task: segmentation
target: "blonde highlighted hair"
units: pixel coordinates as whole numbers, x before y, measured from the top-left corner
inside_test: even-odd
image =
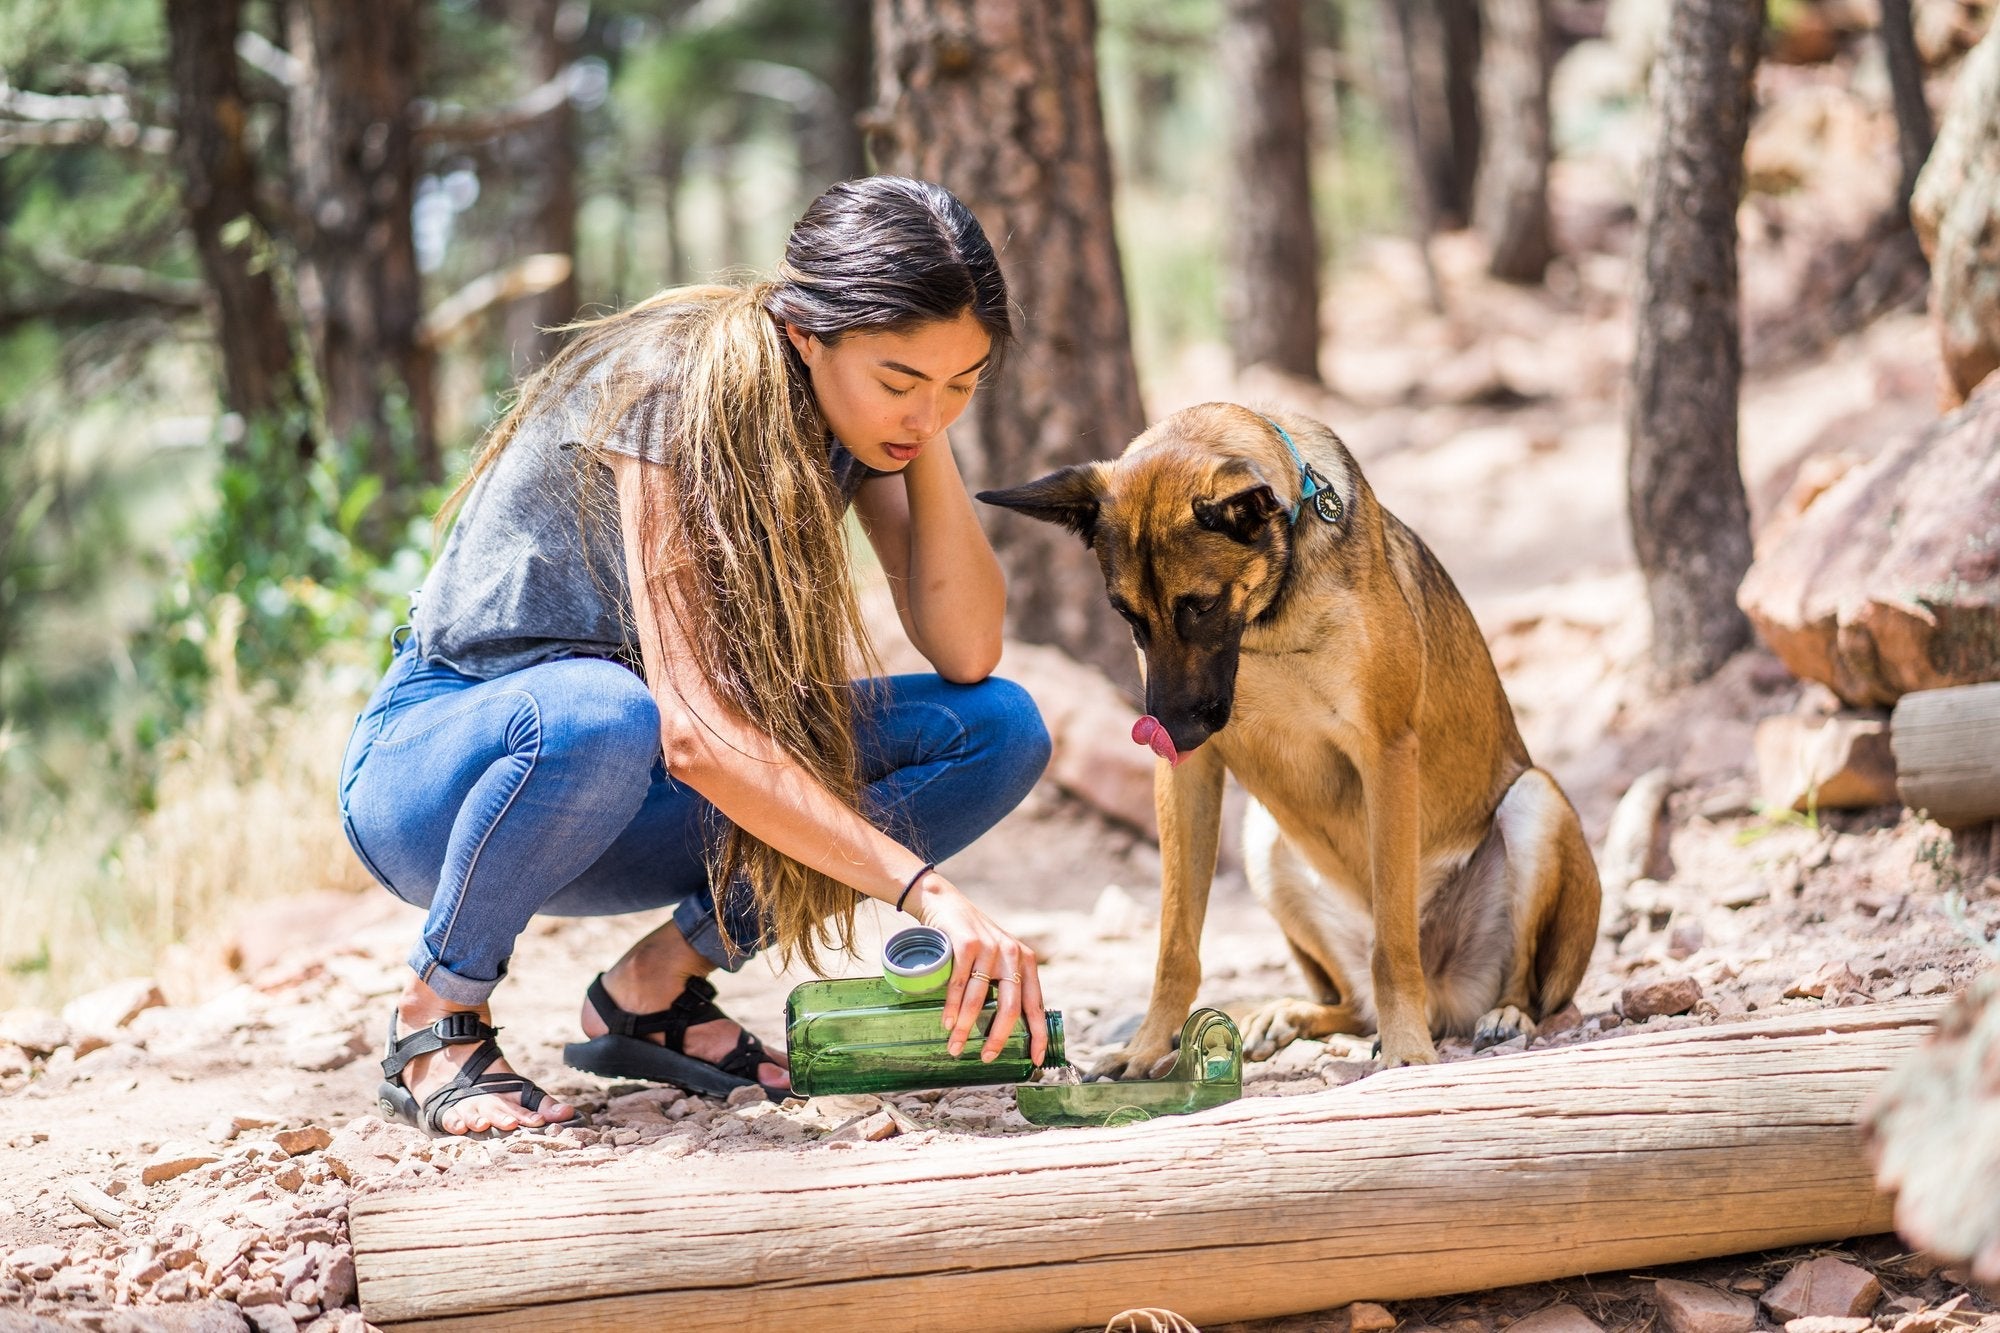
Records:
[[[676,630],[717,697],[851,808],[860,803],[851,670],[874,660],[857,603],[842,522],[845,502],[829,463],[830,435],[783,324],[830,343],[855,331],[911,328],[970,312],[994,337],[995,361],[1011,334],[1004,282],[985,235],[964,205],[939,186],[890,176],[838,184],[817,199],[794,228],[778,278],[741,287],[703,286],[669,290],[613,315],[569,325],[563,350],[529,378],[438,515],[440,531],[526,422],[550,410],[577,410],[584,457],[602,461],[607,440],[619,435],[656,462],[642,468],[641,558],[653,608],[681,618]],[[720,914],[733,884],[748,885],[768,942],[817,970],[819,948],[851,950],[856,891],[728,824],[710,854],[710,884]],[[617,514],[602,467],[585,468],[584,506]]]

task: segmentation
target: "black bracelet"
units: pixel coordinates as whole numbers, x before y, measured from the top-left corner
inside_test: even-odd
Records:
[[[909,879],[895,903],[895,910],[902,911],[904,903],[911,891],[922,877],[936,868],[935,862],[927,862],[916,871]]]

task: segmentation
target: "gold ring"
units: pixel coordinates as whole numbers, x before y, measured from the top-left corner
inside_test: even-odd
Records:
[[[982,981],[990,982],[994,979],[988,974],[975,970],[970,974],[970,978]]]
[[[1008,976],[1005,980],[1010,983],[1019,984],[1023,975],[1017,972]]]

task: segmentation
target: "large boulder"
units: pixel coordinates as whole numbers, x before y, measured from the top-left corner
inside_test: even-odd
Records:
[[[1932,270],[1931,304],[1938,329],[1949,402],[1961,402],[2000,365],[2000,22],[1996,22],[1965,60],[1956,79],[1935,146],[1918,179],[1911,203],[1911,218]]]
[[[1961,409],[1888,446],[1875,459],[1848,472],[1793,520],[1764,533],[1758,556],[1739,589],[1739,603],[1768,645],[1797,677],[1825,684],[1858,708],[1891,705],[1906,692],[2000,680],[2000,377],[1994,378]]]

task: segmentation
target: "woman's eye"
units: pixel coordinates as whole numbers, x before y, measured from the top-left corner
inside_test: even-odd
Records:
[[[881,386],[892,396],[899,397],[907,395],[911,390],[907,388],[897,388],[885,383]]]

